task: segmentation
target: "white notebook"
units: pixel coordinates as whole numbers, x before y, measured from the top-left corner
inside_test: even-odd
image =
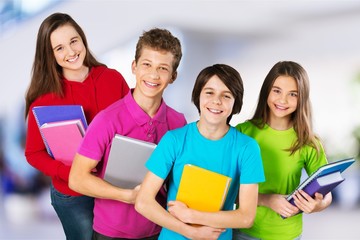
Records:
[[[114,185],[122,188],[129,189],[133,188],[138,185],[142,182],[144,177],[148,170],[145,166],[145,164],[148,159],[157,145],[156,144],[140,140],[116,134],[112,141],[109,157],[104,175],[104,179]]]

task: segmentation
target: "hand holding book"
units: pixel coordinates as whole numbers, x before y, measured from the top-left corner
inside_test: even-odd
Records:
[[[314,199],[316,191],[324,196],[345,180],[341,174],[342,172],[355,162],[355,158],[347,158],[349,159],[344,159],[327,164],[321,167],[316,171],[312,174],[303,182],[286,198],[291,204],[295,206],[293,194],[300,189],[304,191]]]

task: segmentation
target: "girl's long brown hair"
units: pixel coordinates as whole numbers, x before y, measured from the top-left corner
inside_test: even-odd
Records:
[[[311,103],[309,97],[310,90],[309,87],[309,79],[307,73],[303,67],[296,62],[288,61],[282,61],[275,64],[266,77],[261,88],[258,101],[258,104],[253,117],[249,120],[259,128],[263,128],[265,124],[269,121],[269,112],[270,110],[267,103],[267,99],[275,81],[280,76],[289,76],[294,78],[298,87],[298,103],[296,111],[292,113],[291,119],[295,131],[297,135],[297,140],[293,144],[289,150],[291,155],[304,146],[307,145],[314,147],[319,154],[320,148],[318,138],[313,132]]]
[[[96,60],[96,59],[89,50],[85,34],[79,25],[68,14],[60,13],[54,13],[45,19],[40,26],[37,37],[35,56],[32,69],[31,81],[25,96],[26,105],[25,110],[25,118],[27,116],[30,106],[39,96],[51,92],[59,96],[63,97],[62,74],[62,69],[56,62],[51,44],[50,37],[53,31],[62,26],[67,25],[73,26],[80,36],[86,49],[86,55],[84,61],[84,65],[90,68],[96,66],[104,65]]]

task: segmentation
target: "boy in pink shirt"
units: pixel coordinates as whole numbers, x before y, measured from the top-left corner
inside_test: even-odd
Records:
[[[162,97],[164,91],[169,84],[173,83],[177,76],[177,69],[182,56],[180,41],[167,30],[156,28],[146,32],[140,37],[136,47],[135,59],[132,64],[132,71],[136,78],[136,86],[122,99],[116,102],[98,114],[89,127],[82,143],[75,158],[70,172],[69,185],[72,189],[85,195],[95,197],[93,239],[157,239],[161,228],[135,211],[134,203],[140,186],[133,189],[125,189],[114,186],[103,180],[111,145],[112,138],[117,134],[123,135],[157,144],[165,133],[169,130],[184,126],[186,122],[184,115],[167,106]],[[160,191],[158,197],[159,202],[165,207],[166,195],[164,191]],[[97,174],[93,174],[93,168],[97,168]]]

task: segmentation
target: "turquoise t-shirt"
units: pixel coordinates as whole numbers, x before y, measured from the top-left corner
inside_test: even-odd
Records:
[[[258,142],[260,146],[266,180],[265,182],[259,184],[259,193],[268,194],[274,193],[288,195],[299,185],[303,168],[309,175],[327,162],[326,156],[322,147],[319,156],[313,147],[305,146],[301,150],[290,156],[290,152],[285,150],[291,147],[292,143],[296,140],[297,136],[293,128],[282,131],[275,130],[266,124],[263,129],[259,129],[249,121],[247,121],[236,126],[238,130],[247,135],[254,138]],[[246,229],[241,229],[242,232],[254,237],[267,240],[286,240],[293,239],[301,235],[302,229],[302,213],[286,219],[282,219],[281,216],[269,208],[262,206],[258,206],[257,210],[257,214],[252,228]]]
[[[228,194],[224,204],[223,210],[233,210],[234,203],[239,190],[239,184],[245,184],[256,183],[264,181],[263,169],[259,147],[255,140],[239,132],[232,126],[224,137],[218,140],[211,140],[207,139],[200,134],[195,121],[181,128],[167,132],[162,139],[147,162],[146,167],[152,172],[161,178],[165,180],[170,172],[169,179],[168,201],[175,200],[183,168],[185,164],[191,164],[225,175],[231,177],[232,179]],[[159,239],[167,240],[186,239],[186,238],[163,227]],[[229,240],[233,237],[231,229],[227,229],[226,232],[222,233],[219,239],[224,240]]]

